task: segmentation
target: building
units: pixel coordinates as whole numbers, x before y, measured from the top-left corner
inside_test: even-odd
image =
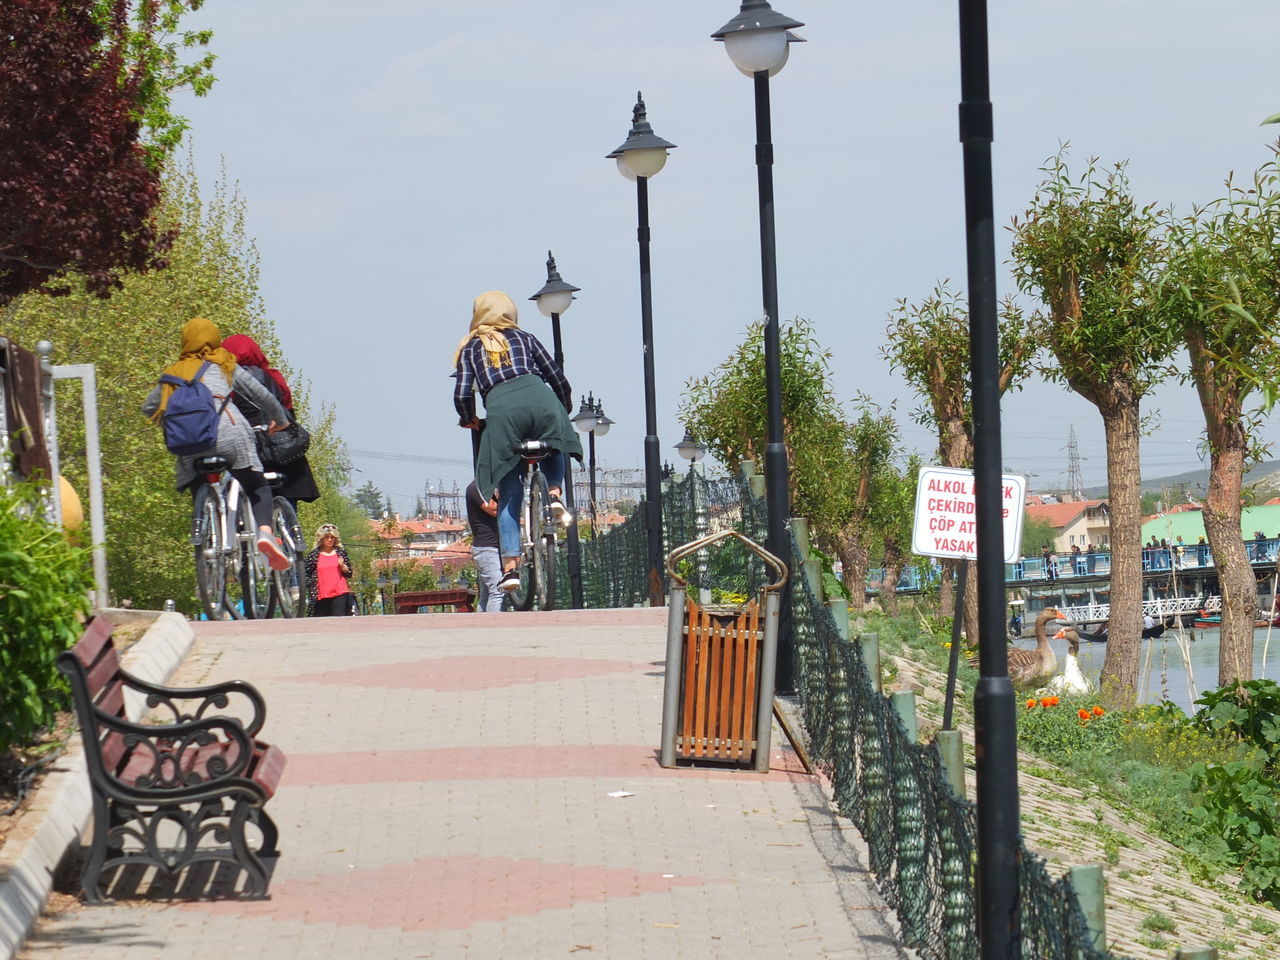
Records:
[[[394,560],[429,560],[441,551],[446,551],[461,541],[470,532],[465,522],[447,517],[435,516],[412,520],[401,520],[398,514],[393,520],[369,520],[370,534],[386,543],[389,549],[388,558]]]
[[[1082,501],[1028,504],[1025,508],[1027,518],[1046,522],[1056,531],[1051,547],[1056,554],[1069,554],[1076,545],[1084,552],[1090,544],[1096,549],[1110,549],[1110,521],[1109,502],[1105,500],[1087,500]]]

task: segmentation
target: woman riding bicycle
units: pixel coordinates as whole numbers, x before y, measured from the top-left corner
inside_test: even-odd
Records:
[[[185,380],[193,379],[205,362],[209,363],[201,379],[223,411],[218,418],[217,438],[215,447],[197,454],[176,456],[177,488],[195,490],[199,477],[194,466],[198,458],[210,456],[224,457],[229,463],[229,470],[249,497],[258,534],[257,546],[273,570],[284,570],[290,562],[275,540],[272,528],[272,490],[262,475],[262,468],[250,424],[233,406],[222,402],[233,390],[245,394],[265,415],[271,432],[287,421],[287,412],[269,391],[238,367],[235,357],[221,346],[221,337],[213,322],[198,316],[188,321],[182,329],[180,358],[163,372]],[[143,412],[154,422],[158,422],[175,388],[168,384],[157,384],[143,403]]]
[[[489,291],[475,298],[470,330],[455,353],[456,381],[454,400],[463,428],[482,429],[476,464],[476,484],[483,495],[497,489],[499,505],[498,522],[503,574],[498,586],[507,591],[519,588],[517,569],[521,551],[519,516],[522,503],[521,460],[515,445],[526,440],[543,440],[554,452],[541,464],[552,496],[551,509],[564,524],[573,521],[561,499],[566,454],[582,459],[582,446],[568,416],[572,401],[572,391],[562,372],[537,338],[517,326],[517,307],[505,292]],[[486,419],[482,426],[476,411],[475,392],[478,388],[485,405]]]

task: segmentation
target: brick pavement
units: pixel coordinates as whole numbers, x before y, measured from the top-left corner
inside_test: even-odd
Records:
[[[130,902],[43,918],[20,955],[23,960],[112,960],[175,957],[286,960],[290,958],[555,958],[578,955],[624,960],[643,958],[905,958],[847,825],[831,815],[820,783],[805,774],[775,728],[773,766],[768,774],[712,769],[663,770],[657,764],[665,641],[665,610],[488,615],[433,615],[258,623],[199,624],[194,649],[173,681],[180,686],[240,677],[260,686],[269,707],[263,737],[284,747],[290,764],[269,809],[280,827],[282,851],[268,901],[193,903]]]

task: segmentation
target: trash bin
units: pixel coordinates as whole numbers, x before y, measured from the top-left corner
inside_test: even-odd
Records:
[[[768,770],[781,590],[788,580],[788,570],[783,562],[739,532],[726,529],[673,549],[667,558],[667,572],[671,580],[660,764],[671,768],[682,762],[718,762],[750,767],[761,773]],[[762,588],[758,596],[742,604],[700,605],[688,595],[688,583],[675,571],[679,559],[732,537],[763,559],[778,574],[775,582]]]

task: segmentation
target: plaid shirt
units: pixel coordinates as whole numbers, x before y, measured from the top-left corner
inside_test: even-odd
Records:
[[[519,328],[502,330],[510,345],[510,364],[495,368],[488,365],[483,345],[479,339],[472,339],[463,350],[459,358],[454,396],[455,407],[459,414],[461,424],[466,425],[477,418],[474,394],[477,386],[483,399],[495,385],[523,375],[537,375],[549,385],[564,406],[567,413],[571,411],[571,389],[561,370],[536,337]]]

